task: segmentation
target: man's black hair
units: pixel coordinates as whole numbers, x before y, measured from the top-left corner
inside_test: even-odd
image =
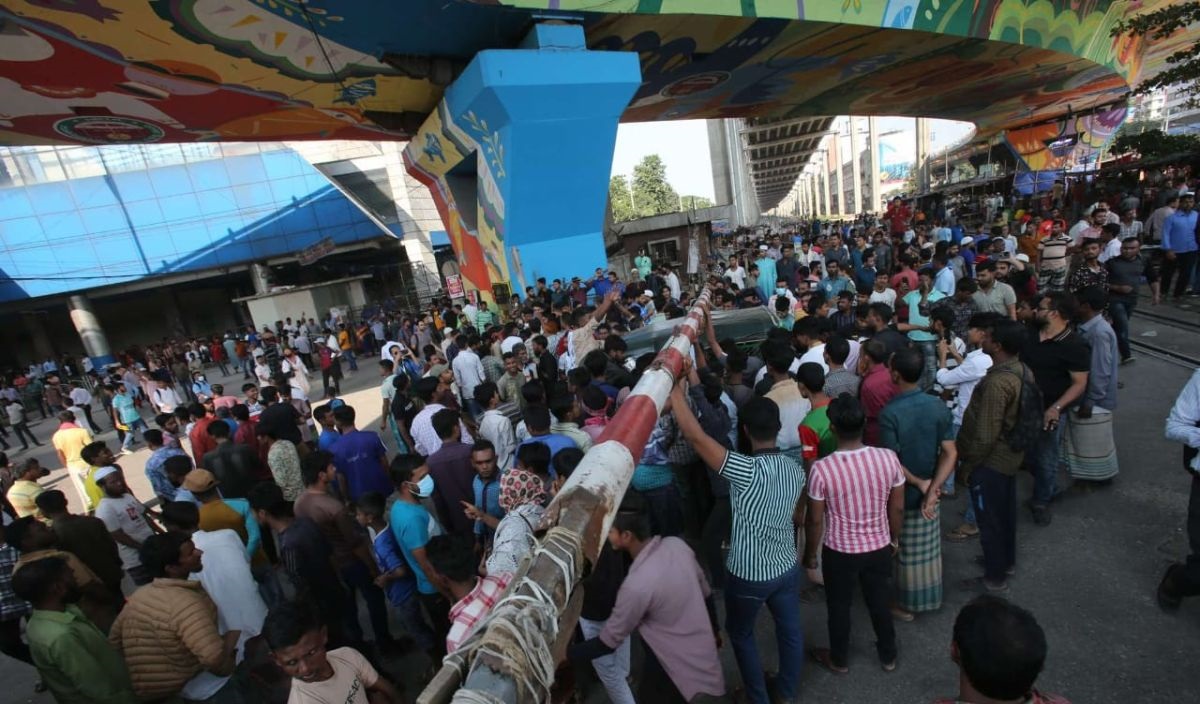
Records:
[[[584,456],[584,452],[576,447],[568,447],[560,450],[552,459],[552,464],[557,474],[561,478],[568,478],[582,460]]]
[[[844,337],[840,335],[832,335],[827,341],[825,347],[825,352],[833,363],[840,365],[844,365],[849,355],[850,351],[849,341]]]
[[[459,413],[452,409],[444,408],[437,411],[432,415],[431,424],[434,431],[441,440],[449,440],[452,436],[458,427],[460,419]]]
[[[473,548],[473,540],[467,536],[440,535],[429,539],[425,547],[426,555],[432,567],[441,575],[454,582],[467,582],[472,580],[476,574],[479,562]]]
[[[392,460],[389,466],[389,476],[394,486],[398,488],[405,482],[410,482],[415,470],[426,463],[426,457],[415,454],[397,454]]]
[[[1105,290],[1098,286],[1090,286],[1077,292],[1076,296],[1078,303],[1085,305],[1094,312],[1103,312],[1107,306],[1108,300],[1108,296]]]
[[[153,578],[166,577],[166,568],[179,563],[181,547],[190,541],[190,537],[182,533],[169,531],[165,533],[155,534],[147,537],[139,549],[139,559],[146,572]]]
[[[50,587],[70,572],[70,566],[64,558],[56,556],[50,556],[29,562],[13,573],[11,579],[11,588],[13,592],[19,599],[30,602],[36,606],[41,603]]]
[[[956,618],[953,630],[953,641],[957,648],[959,664],[973,688],[986,697],[997,700],[1017,700],[1028,696],[1043,668],[1047,652],[1047,644],[1043,630],[1030,612],[1003,599],[992,595],[984,595],[976,598],[962,608]]]
[[[892,307],[882,302],[877,302],[869,304],[869,309],[870,313],[875,315],[886,325],[890,322],[894,314]]]
[[[481,407],[486,410],[490,404],[492,399],[498,392],[498,386],[493,382],[485,381],[477,385],[473,392],[473,398]]]
[[[163,434],[161,430],[154,428],[143,430],[143,437],[148,445],[159,446],[163,446]]]
[[[293,516],[293,503],[286,500],[280,487],[273,482],[264,482],[255,483],[248,492],[247,499],[253,510],[263,510],[273,517],[278,518],[285,518]]]
[[[1024,346],[1028,338],[1028,333],[1025,326],[1018,322],[1006,318],[996,322],[991,331],[991,338],[993,343],[1000,346],[1003,351],[1012,356],[1018,355]]]
[[[357,510],[375,518],[384,518],[386,514],[386,499],[381,493],[374,491],[368,491],[359,496],[355,503]]]
[[[836,435],[841,439],[855,439],[861,436],[866,424],[866,416],[861,404],[853,395],[844,392],[831,401],[827,411],[831,427]]]
[[[319,630],[324,627],[324,623],[317,609],[306,601],[295,602],[284,602],[271,609],[263,623],[262,634],[270,650],[277,651],[295,645],[308,633]]]
[[[185,455],[172,455],[165,460],[163,464],[164,471],[168,476],[173,475],[185,475],[194,468],[191,458]]]
[[[193,503],[189,501],[170,501],[162,504],[161,508],[162,520],[168,530],[196,530],[199,526],[199,508]]]
[[[620,532],[630,532],[639,540],[644,541],[650,538],[652,530],[646,504],[643,498],[634,492],[627,492],[612,522],[612,528]]]
[[[895,352],[892,356],[890,362],[890,366],[906,383],[916,383],[920,378],[924,370],[924,355],[920,349],[906,347]]]
[[[208,435],[214,438],[219,439],[230,438],[231,430],[229,424],[221,420],[217,420],[209,424],[205,430]]]
[[[551,459],[551,452],[548,446],[540,442],[528,442],[518,447],[516,455],[518,460],[525,469],[541,476],[548,476]]]
[[[39,494],[35,499],[36,506],[45,514],[59,514],[67,511],[68,505],[66,497],[62,491],[55,489],[49,489]]]
[[[772,441],[777,437],[781,427],[779,408],[773,400],[765,397],[753,397],[744,405],[739,414],[739,421],[745,429],[751,439],[761,442]]]
[[[333,416],[336,424],[340,426],[354,426],[356,419],[356,411],[350,404],[344,404],[333,409]]]
[[[800,365],[797,372],[796,376],[798,384],[805,388],[812,393],[820,392],[823,389],[825,381],[825,375],[823,367],[819,364],[814,362],[808,362]]]
[[[765,363],[770,370],[780,374],[788,373],[792,364],[795,360],[795,352],[790,343],[774,340],[767,340],[762,344],[761,355]]]
[[[301,471],[303,483],[306,487],[315,485],[319,479],[319,475],[327,469],[332,462],[332,455],[328,452],[319,450],[306,455],[303,459],[301,465]]]
[[[549,409],[543,405],[535,405],[527,407],[524,416],[527,428],[531,430],[549,430],[551,423],[551,418]]]
[[[596,378],[603,377],[609,361],[607,354],[601,350],[592,350],[584,357],[582,365],[588,372],[592,378]]]
[[[624,352],[628,350],[628,345],[622,337],[615,335],[610,335],[605,339],[604,350],[606,353],[616,351]]]

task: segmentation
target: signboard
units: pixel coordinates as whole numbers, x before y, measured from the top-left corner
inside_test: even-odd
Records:
[[[331,237],[326,237],[320,241],[302,250],[298,256],[298,262],[303,266],[307,266],[312,264],[334,251],[336,244]]]
[[[470,304],[475,305],[479,303],[478,291],[473,289],[466,291],[466,296],[467,300]]]
[[[461,275],[447,275],[446,282],[447,292],[451,298],[458,299],[464,298],[465,293],[462,281]]]
[[[714,236],[726,236],[732,234],[733,230],[728,219],[711,220],[711,234]]]

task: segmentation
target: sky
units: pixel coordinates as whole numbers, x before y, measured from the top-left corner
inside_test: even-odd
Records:
[[[619,126],[611,174],[631,175],[635,165],[647,155],[657,153],[665,163],[668,181],[680,195],[695,195],[714,199],[714,192],[706,126],[704,119],[666,122],[624,123]],[[915,128],[913,118],[880,117],[878,127],[885,154],[884,163],[911,162],[915,157]],[[932,148],[934,152],[965,137],[973,128],[970,123],[941,120],[932,120]],[[901,134],[883,135],[894,130],[901,130]],[[865,120],[860,120],[860,126],[865,128]]]

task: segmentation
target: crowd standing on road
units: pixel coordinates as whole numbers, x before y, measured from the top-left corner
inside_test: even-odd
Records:
[[[914,655],[901,650],[894,626],[943,607],[942,542],[980,542],[979,575],[958,575],[957,587],[982,593],[959,612],[950,641],[962,677],[950,702],[1065,702],[1034,688],[1048,649],[1035,616],[999,597],[1019,575],[1017,516],[1024,504],[1038,527],[1050,527],[1063,469],[1077,491],[1101,490],[1119,475],[1113,432],[1120,365],[1133,361],[1128,328],[1143,280],[1158,303],[1159,272],[1141,252],[1142,230],[1098,204],[1070,231],[1055,212],[973,233],[924,218],[897,199],[882,217],[844,226],[813,222],[724,239],[707,270],[691,278],[641,253],[633,270],[537,283],[504,304],[435,300],[427,311],[383,312],[363,320],[303,318],[205,340],[171,341],[125,351],[109,370],[49,359],[0,383],[7,424],[21,443],[38,443],[26,425],[30,412],[57,423],[51,442],[84,511],[72,515],[63,492],[38,484],[49,471],[33,459],[5,464],[4,532],[0,535],[0,651],[32,663],[59,702],[399,702],[389,656],[415,648],[435,660],[464,647],[511,587],[542,532],[546,506],[609,424],[655,355],[629,356],[629,332],[683,316],[707,286],[703,338],[648,438],[600,557],[588,575],[579,631],[566,666],[593,669],[611,701],[691,701],[729,694],[717,656],[727,637],[747,702],[794,701],[802,694],[805,658],[837,674],[853,667],[851,605],[861,588],[880,666],[889,673]],[[1173,194],[1157,228],[1166,256],[1162,284],[1182,296],[1195,266],[1195,211],[1187,191]],[[1189,518],[1193,557],[1169,570],[1158,591],[1165,609],[1200,591],[1200,524]],[[776,323],[752,343],[725,335],[708,312],[766,307]],[[1200,448],[1200,371],[1171,412],[1168,437]],[[339,398],[346,374],[379,373],[379,425],[358,422],[376,408],[356,408]],[[756,616],[765,605],[771,616],[780,666],[765,676],[755,637]],[[154,496],[134,496],[117,460],[134,451],[147,451],[145,471]],[[800,609],[824,601],[828,643],[806,649]],[[637,632],[644,662],[633,694],[630,641]],[[941,514],[960,497],[961,524],[943,534]],[[1022,502],[1015,477],[1022,469],[1033,474],[1033,493]],[[117,430],[119,450],[96,438],[108,426]],[[215,367],[235,382],[213,383],[205,371]],[[1192,507],[1200,506],[1200,478],[1193,478]]]

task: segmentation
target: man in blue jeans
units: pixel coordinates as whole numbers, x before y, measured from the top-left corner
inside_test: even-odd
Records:
[[[122,452],[126,453],[131,451],[136,441],[135,431],[140,430],[145,431],[147,426],[136,407],[133,394],[124,383],[119,383],[117,389],[117,393],[113,396],[112,403],[114,417],[114,424],[120,430],[120,426],[125,426],[127,430],[121,431],[123,435],[122,442]]]
[[[1044,406],[1043,429],[1036,445],[1028,451],[1026,461],[1032,469],[1035,481],[1033,495],[1030,505],[1036,526],[1045,527],[1051,523],[1049,504],[1058,493],[1057,474],[1061,457],[1062,428],[1067,418],[1066,410],[1079,399],[1087,388],[1091,357],[1088,345],[1069,325],[1077,313],[1077,302],[1072,295],[1057,291],[1042,298],[1035,313],[1038,329],[1028,340],[1020,356],[1032,372],[1043,397]]]
[[[791,702],[797,698],[803,642],[799,606],[799,571],[792,520],[806,480],[802,466],[776,449],[776,439],[781,426],[778,406],[765,396],[752,399],[740,411],[739,420],[750,440],[753,454],[745,455],[730,451],[705,433],[689,406],[680,385],[671,394],[670,404],[681,432],[705,464],[728,481],[732,514],[731,546],[726,565],[728,570],[725,589],[726,628],[735,654],[749,703]],[[774,618],[779,667],[774,693],[769,697],[754,632],[758,612],[764,602]]]

